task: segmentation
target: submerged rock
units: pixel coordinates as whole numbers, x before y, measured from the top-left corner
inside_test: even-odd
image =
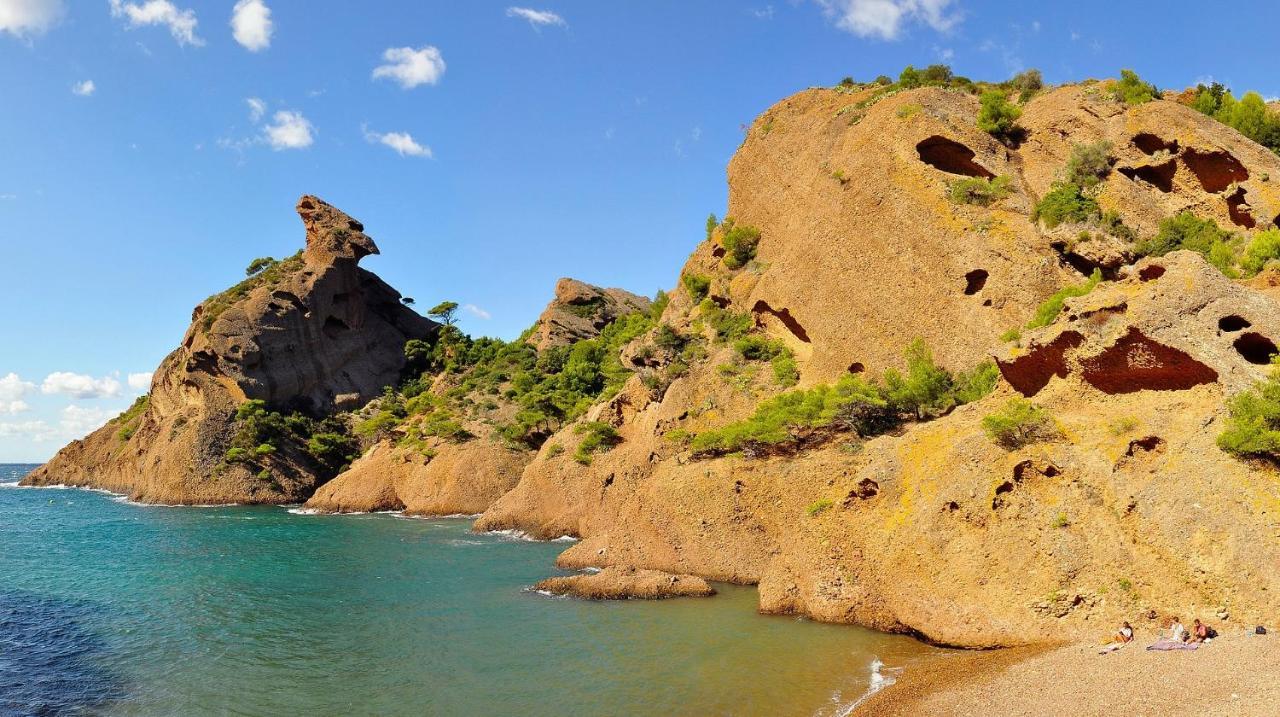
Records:
[[[704,597],[714,595],[715,591],[704,579],[691,575],[677,575],[654,570],[644,570],[631,567],[611,567],[596,572],[563,577],[548,578],[534,585],[534,590],[594,600],[643,599],[661,599],[677,597]]]

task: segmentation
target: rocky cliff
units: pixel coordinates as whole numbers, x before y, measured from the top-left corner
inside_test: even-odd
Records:
[[[1171,612],[1254,621],[1279,611],[1280,489],[1273,465],[1237,459],[1216,447],[1228,397],[1264,377],[1280,330],[1280,308],[1272,297],[1230,280],[1198,254],[1180,252],[1136,263],[1134,236],[1153,236],[1162,220],[1187,210],[1238,233],[1275,224],[1280,214],[1280,158],[1225,126],[1169,100],[1130,107],[1114,100],[1103,83],[1042,92],[1023,107],[1023,135],[1005,144],[976,128],[977,98],[952,90],[807,90],[772,107],[755,122],[729,167],[730,217],[759,231],[754,257],[729,262],[744,234],[723,225],[693,252],[678,287],[660,321],[707,352],[696,359],[642,346],[654,333],[625,350],[641,372],[619,394],[587,415],[615,426],[618,443],[586,466],[546,449],[527,467],[519,484],[479,518],[477,529],[516,528],[541,536],[578,535],[584,539],[560,556],[563,567],[632,566],[760,585],[761,609],[916,634],[941,643],[981,647],[1071,638],[1123,619],[1148,623]],[[723,336],[726,316],[749,316],[750,336],[779,343],[794,356],[801,388],[898,367],[909,340],[922,336],[944,366],[960,369],[994,357],[1004,378],[993,394],[940,416],[874,438],[796,428],[784,451],[757,449],[711,458],[687,449],[689,437],[745,419],[781,387]],[[1117,230],[1072,220],[1050,229],[1033,208],[1061,183],[1074,146],[1103,140],[1110,155],[1094,197]],[[988,437],[982,420],[1023,395],[1054,417],[1052,436],[1011,450]],[[1096,268],[1112,279],[1087,296],[1070,298],[1044,328],[1018,333],[1055,289],[1081,283]],[[1005,177],[1012,191],[987,205],[948,201],[958,181]],[[574,448],[582,434],[565,429],[548,442]]]
[[[566,346],[580,340],[595,337],[606,326],[626,314],[647,311],[651,303],[649,299],[617,288],[601,288],[570,278],[561,278],[556,284],[553,299],[538,318],[527,340],[540,351],[557,346]]]
[[[379,251],[360,223],[314,196],[303,196],[296,207],[306,231],[306,248],[291,258],[257,267],[253,276],[197,306],[181,346],[165,358],[155,372],[150,393],[129,412],[80,441],[73,442],[23,481],[29,485],[71,484],[106,488],[142,501],[163,503],[290,502],[306,499],[332,471],[306,449],[305,441],[277,440],[251,461],[227,460],[239,430],[237,410],[249,400],[262,401],[263,410],[319,418],[340,409],[357,408],[400,379],[406,340],[432,337],[437,325],[401,305],[399,293],[357,264],[361,258]]]

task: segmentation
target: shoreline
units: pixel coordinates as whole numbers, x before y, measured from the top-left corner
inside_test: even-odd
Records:
[[[1132,644],[1112,654],[1098,655],[1099,645],[1083,643],[1006,648],[989,651],[940,655],[902,673],[893,685],[867,698],[852,714],[856,716],[892,717],[935,714],[960,716],[1019,715],[1030,717],[1070,714],[1080,717],[1110,715],[1118,712],[1137,715],[1234,715],[1249,717],[1280,714],[1280,638],[1273,634],[1258,636],[1234,630],[1192,651],[1158,652],[1144,649],[1156,639],[1155,634],[1140,634]]]

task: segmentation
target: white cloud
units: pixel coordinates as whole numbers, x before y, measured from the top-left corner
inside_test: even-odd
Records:
[[[73,405],[69,405],[62,410],[59,424],[63,432],[70,438],[81,438],[105,424],[109,420],[119,413],[116,411],[111,411],[98,407],[84,407]]]
[[[959,13],[949,11],[954,0],[818,0],[828,15],[834,17],[837,27],[862,37],[874,36],[887,40],[898,39],[904,24],[914,22],[923,23],[940,32],[948,31],[961,20]]]
[[[433,154],[430,147],[419,144],[410,134],[399,132],[379,133],[368,130],[366,127],[362,127],[365,139],[371,143],[379,143],[391,148],[402,156],[432,158]]]
[[[399,83],[405,90],[424,84],[436,85],[446,70],[446,65],[439,50],[433,46],[425,46],[417,50],[408,47],[398,48],[389,48],[383,52],[383,59],[387,64],[377,66],[372,73],[373,79],[390,78]]]
[[[127,377],[127,385],[133,389],[143,391],[149,390],[151,384],[153,372],[143,372],[141,373],[130,373]]]
[[[273,122],[264,128],[264,139],[274,150],[295,149],[303,149],[309,147],[314,142],[313,133],[314,127],[300,112],[292,111],[278,111],[273,116]]]
[[[87,97],[93,95],[96,90],[96,84],[91,80],[86,80],[73,85],[71,90],[75,95]]]
[[[180,45],[203,46],[205,41],[195,34],[198,21],[194,10],[177,8],[170,0],[145,0],[142,4],[117,0],[110,0],[111,13],[113,17],[123,17],[127,20],[129,29],[150,25],[162,25],[167,26],[171,34]]]
[[[490,320],[492,317],[490,313],[482,308],[472,304],[464,304],[462,308],[476,317],[483,320]]]
[[[6,401],[0,400],[0,414],[15,414],[27,411],[31,408],[25,401],[20,400]]]
[[[18,199],[18,195],[10,193],[0,194],[0,201],[13,201]]]
[[[35,391],[37,387],[34,383],[22,380],[16,373],[11,372],[0,378],[0,402],[16,402]]]
[[[771,20],[774,15],[774,9],[772,5],[769,5],[762,9],[749,9],[749,13],[758,19],[765,20]]]
[[[62,0],[0,0],[0,32],[8,32],[15,36],[24,38],[44,33],[61,19],[65,9]]]
[[[0,437],[23,437],[35,442],[44,442],[54,437],[55,433],[44,420],[34,420],[22,422],[0,422]]]
[[[78,399],[108,398],[119,395],[121,388],[120,382],[111,376],[96,379],[88,375],[65,372],[55,372],[48,375],[41,384],[41,392],[45,394],[63,394]]]
[[[566,21],[560,16],[554,12],[520,7],[509,7],[506,11],[507,16],[523,19],[529,22],[531,26],[537,29],[542,26],[567,26]]]
[[[255,97],[249,97],[245,101],[249,108],[251,122],[256,123],[264,116],[267,108],[267,102]]]
[[[235,40],[251,52],[257,52],[269,47],[273,30],[273,23],[271,19],[271,11],[262,0],[239,0],[234,7],[231,23]]]

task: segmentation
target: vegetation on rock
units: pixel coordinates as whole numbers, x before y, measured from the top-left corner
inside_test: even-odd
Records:
[[[1246,137],[1280,154],[1280,113],[1268,107],[1265,99],[1258,92],[1247,92],[1238,101],[1225,86],[1215,82],[1209,85],[1198,84],[1190,103],[1193,108],[1239,131]]]
[[[760,232],[756,227],[747,225],[737,226],[732,218],[726,218],[721,225],[722,232],[721,243],[725,250],[724,265],[731,270],[739,269],[755,258],[758,244],[760,240]]]
[[[123,413],[112,419],[111,423],[118,426],[116,433],[118,439],[122,442],[126,442],[132,437],[139,427],[143,416],[149,406],[150,400],[150,393],[138,397]]]
[[[1270,374],[1266,380],[1256,383],[1254,387],[1231,398],[1228,404],[1229,416],[1225,430],[1217,437],[1217,444],[1221,449],[1231,454],[1264,458],[1274,461],[1280,461],[1280,364],[1273,362]]]
[[[990,439],[1008,449],[1013,450],[1032,443],[1050,440],[1058,435],[1056,425],[1049,413],[1042,408],[1023,398],[1012,398],[997,412],[985,416],[982,420],[982,427]]]
[[[1006,91],[994,89],[982,93],[980,100],[981,106],[976,125],[981,129],[998,138],[1006,139],[1017,133],[1017,121],[1021,116],[1022,110],[1008,101]]]
[[[951,183],[949,191],[949,198],[953,203],[973,205],[987,207],[999,201],[1009,195],[1012,190],[1012,181],[1008,176],[1002,175],[991,179],[981,178],[964,178]]]
[[[1026,328],[1033,329],[1046,326],[1053,322],[1061,312],[1067,299],[1087,295],[1102,281],[1102,275],[1100,270],[1096,269],[1084,283],[1066,287],[1056,292],[1038,307],[1034,317],[1027,323]]]
[[[1154,100],[1160,96],[1159,90],[1153,85],[1142,80],[1134,71],[1127,69],[1121,69],[1121,79],[1114,83],[1113,92],[1116,99],[1129,105],[1137,105]]]
[[[244,280],[224,291],[209,297],[201,305],[202,309],[200,323],[203,330],[208,331],[225,310],[248,295],[257,288],[264,286],[270,287],[276,285],[284,278],[301,269],[305,265],[302,257],[303,251],[299,252],[283,260],[277,261],[268,257],[254,260],[247,269],[257,269]]]

